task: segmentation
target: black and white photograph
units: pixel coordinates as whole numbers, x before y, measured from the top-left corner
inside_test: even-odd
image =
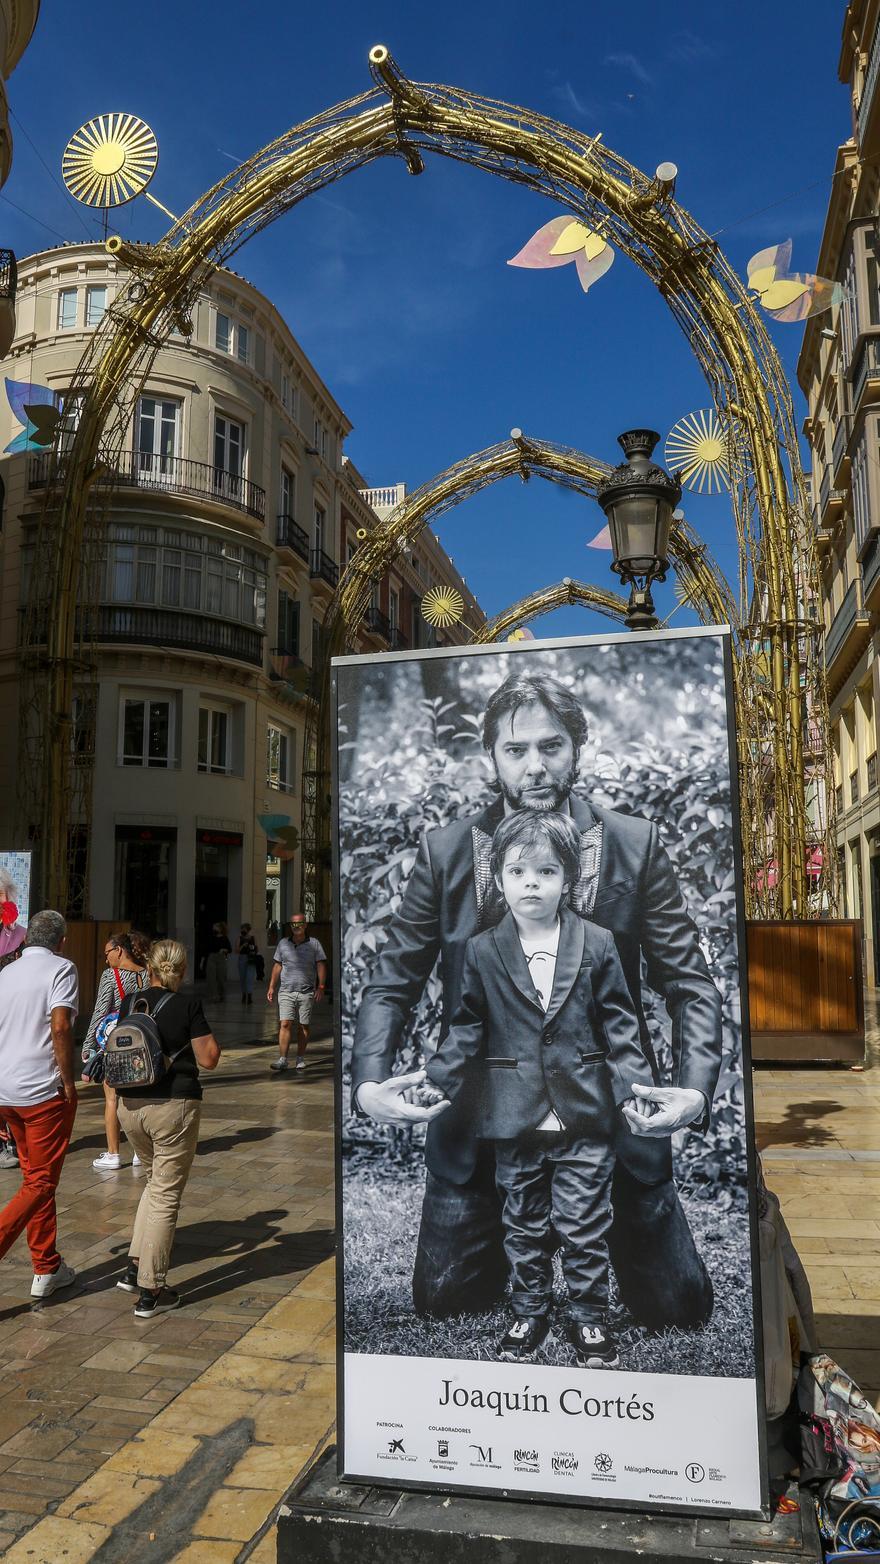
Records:
[[[472,1433],[487,1409],[500,1434],[494,1398],[528,1381],[550,1415],[594,1404],[607,1424],[610,1388],[642,1411],[616,1417],[657,1451],[672,1449],[652,1391],[664,1375],[699,1390],[716,1417],[756,1417],[756,1359],[748,1146],[750,1115],[744,1071],[730,690],[724,632],[677,632],[383,659],[341,659],[336,666],[338,818],[337,868],[341,1031],[342,1288],[346,1397],[393,1383],[395,1358],[406,1383],[431,1386],[432,1412],[467,1419]],[[684,1443],[681,1470],[618,1485],[616,1495],[677,1500],[700,1439],[685,1397],[674,1413]],[[559,1466],[537,1452],[519,1487],[558,1489]],[[717,1472],[709,1504],[748,1508],[739,1478]],[[430,1451],[426,1473],[465,1485],[476,1477]],[[748,1440],[757,1479],[757,1433]]]

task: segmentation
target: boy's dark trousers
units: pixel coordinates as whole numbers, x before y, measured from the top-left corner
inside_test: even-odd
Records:
[[[497,1186],[502,1200],[503,1239],[512,1283],[511,1303],[517,1318],[547,1315],[553,1303],[552,1257],[561,1240],[563,1273],[568,1293],[566,1315],[581,1324],[598,1325],[607,1313],[609,1291],[609,1265],[607,1235],[612,1222],[611,1186],[616,1160],[612,1142],[561,1131],[535,1131],[514,1140],[495,1140]]]

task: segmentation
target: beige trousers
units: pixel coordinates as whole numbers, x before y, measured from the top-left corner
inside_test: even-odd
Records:
[[[143,1165],[146,1182],[137,1211],[128,1258],[138,1261],[138,1283],[143,1288],[154,1290],[165,1284],[182,1196],[197,1147],[202,1101],[195,1099],[172,1099],[164,1101],[145,1101],[135,1107],[119,1098],[119,1118],[124,1132]]]

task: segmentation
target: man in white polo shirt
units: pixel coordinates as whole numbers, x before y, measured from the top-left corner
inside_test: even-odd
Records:
[[[23,1175],[23,1186],[0,1212],[0,1258],[26,1228],[34,1269],[31,1297],[42,1299],[75,1281],[75,1272],[58,1254],[55,1194],[72,1131],[77,1104],[74,1070],[73,1026],[78,1006],[78,979],[75,965],[63,955],[67,924],[60,913],[48,910],[33,915],[28,926],[21,958],[0,973],[0,1110],[14,1137]]]

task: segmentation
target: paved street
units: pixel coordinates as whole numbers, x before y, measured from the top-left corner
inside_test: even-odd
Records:
[[[178,1233],[173,1279],[185,1293],[185,1307],[171,1316],[135,1323],[130,1296],[114,1290],[141,1182],[137,1169],[96,1176],[90,1162],[103,1145],[99,1096],[85,1092],[59,1197],[64,1253],[81,1274],[74,1292],[32,1308],[27,1297],[30,1273],[23,1245],[2,1264],[0,1409],[0,1549],[12,1564],[164,1561],[275,1564],[274,1513],[291,1480],[332,1431],[334,1373],[332,1231],[332,1064],[326,1015],[305,1077],[271,1075],[273,1019],[261,1004],[244,1013],[232,1002],[212,1015],[225,1049],[220,1070],[207,1080],[200,1153],[188,1186]],[[872,1055],[864,1075],[845,1070],[760,1070],[756,1075],[758,1134],[768,1180],[779,1194],[811,1279],[825,1345],[876,1399],[880,1393],[880,1215],[880,1037],[876,1003],[870,1003]]]
[[[61,1249],[80,1274],[74,1289],[32,1307],[28,1250],[21,1241],[0,1269],[0,1553],[14,1564],[87,1560],[174,1560],[274,1559],[274,1540],[261,1534],[281,1494],[326,1434],[333,1417],[333,1277],[329,1256],[333,1229],[332,1056],[329,1040],[313,1045],[306,1077],[270,1074],[275,1020],[263,1001],[245,1012],[235,995],[208,1012],[225,1052],[216,1075],[207,1076],[200,1148],[186,1191],[174,1254],[172,1280],[184,1293],[185,1307],[165,1317],[135,1322],[132,1296],[116,1290],[142,1182],[138,1169],[97,1175],[90,1164],[103,1145],[101,1093],[84,1090],[59,1194]],[[0,1194],[14,1189],[17,1175],[0,1171]],[[315,1030],[328,1038],[329,1011]]]

